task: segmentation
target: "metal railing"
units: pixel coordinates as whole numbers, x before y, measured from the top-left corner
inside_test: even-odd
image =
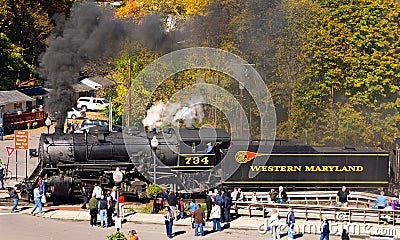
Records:
[[[272,208],[276,208],[279,210],[285,210],[280,212],[281,217],[286,217],[286,210],[289,206],[293,208],[297,218],[302,218],[306,220],[315,219],[322,221],[324,215],[330,219],[336,221],[361,222],[365,223],[390,224],[395,225],[396,223],[400,223],[400,210],[372,209],[378,195],[369,193],[357,192],[352,192],[349,198],[349,207],[338,207],[334,206],[336,202],[336,196],[337,192],[330,191],[322,192],[288,192],[288,204],[280,204],[268,202],[269,197],[267,193],[257,193],[258,202],[246,201],[241,202],[235,201],[233,204],[233,209],[237,215],[247,215],[250,217],[258,215],[265,217],[268,215]],[[245,199],[249,200],[252,198],[251,193],[244,193]]]

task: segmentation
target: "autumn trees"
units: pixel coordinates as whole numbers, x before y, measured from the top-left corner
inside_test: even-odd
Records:
[[[121,121],[128,84],[128,60],[132,61],[130,72],[132,86],[140,93],[145,82],[137,82],[136,75],[150,62],[168,52],[185,47],[216,47],[236,54],[253,64],[264,79],[273,97],[277,113],[278,127],[277,138],[298,138],[311,144],[358,145],[386,146],[399,134],[400,118],[400,93],[399,4],[394,0],[354,0],[350,1],[334,0],[229,0],[217,1],[195,0],[126,0],[122,6],[116,10],[116,17],[128,19],[136,24],[140,24],[155,13],[164,26],[152,25],[168,33],[168,38],[175,34],[163,48],[152,46],[138,39],[126,42],[124,50],[117,59],[102,59],[86,65],[81,72],[86,75],[94,75],[98,73],[113,80],[117,84],[106,92],[115,102],[115,122]],[[72,0],[39,2],[35,0],[12,1],[3,0],[1,7],[0,30],[1,58],[6,60],[0,62],[0,78],[5,81],[0,86],[3,90],[15,87],[15,80],[34,71],[38,57],[45,47],[45,39],[52,30],[55,22],[52,18],[55,12],[63,12],[68,15]],[[164,100],[181,88],[201,79],[206,82],[216,84],[228,90],[234,95],[238,95],[238,84],[226,75],[212,71],[196,71],[183,72],[172,77],[152,97],[154,101]],[[257,124],[257,112],[249,94],[245,91],[244,102],[248,119],[252,119],[254,128]],[[221,113],[213,110],[206,115],[206,123],[225,124]],[[145,109],[150,106],[140,106]]]

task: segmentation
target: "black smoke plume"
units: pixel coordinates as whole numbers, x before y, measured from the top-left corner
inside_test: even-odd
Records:
[[[48,39],[48,47],[46,51],[43,55],[40,62],[41,73],[47,81],[48,86],[52,89],[47,102],[47,108],[50,113],[57,112],[56,118],[59,133],[62,129],[65,121],[66,113],[74,104],[75,99],[73,85],[78,82],[79,74],[83,66],[89,61],[95,60],[101,57],[113,57],[118,56],[124,43],[127,39],[140,40],[150,48],[156,51],[160,51],[164,52],[171,51],[177,41],[177,35],[171,32],[166,32],[159,16],[155,15],[144,18],[142,22],[137,25],[133,23],[134,21],[127,19],[122,20],[115,17],[112,9],[100,7],[94,2],[75,3],[70,17],[66,19],[60,18],[56,19],[58,24],[54,32]]]

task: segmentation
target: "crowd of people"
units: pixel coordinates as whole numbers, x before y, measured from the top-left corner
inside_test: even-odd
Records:
[[[83,198],[83,202],[82,209],[87,209],[86,205],[88,205],[90,216],[90,226],[95,227],[106,228],[114,224],[113,218],[112,218],[116,211],[118,212],[120,217],[124,217],[124,207],[125,198],[121,190],[119,193],[119,196],[117,196],[117,188],[115,185],[110,192],[110,190],[103,192],[103,190],[98,184],[94,184],[93,190],[91,191],[86,187],[86,183],[81,183],[81,191]],[[97,218],[98,214],[100,217],[100,226],[97,225]],[[88,201],[89,195],[91,197]],[[119,208],[117,210],[117,204]]]
[[[254,191],[251,196],[245,196],[240,188],[234,188],[233,191],[217,190],[209,191],[204,205],[198,203],[193,198],[188,205],[183,198],[176,196],[174,192],[168,192],[163,188],[160,204],[164,207],[165,206],[164,217],[167,237],[173,238],[173,225],[175,220],[183,219],[189,216],[191,221],[195,236],[204,236],[204,227],[207,222],[212,222],[212,231],[217,232],[222,230],[221,223],[228,223],[232,221],[231,208],[234,202],[248,201],[253,202],[258,202],[259,198]],[[117,201],[117,187],[113,187],[112,189],[105,192],[99,185],[95,184],[92,189],[87,186],[85,182],[81,182],[81,191],[83,199],[82,209],[89,209],[90,217],[90,227],[94,227],[107,228],[113,224],[113,215],[116,209],[117,202],[119,203],[119,210],[120,216],[124,217],[124,204],[125,200],[121,191]],[[31,212],[34,216],[36,209],[39,209],[38,213],[42,215],[42,206],[46,201],[45,197],[46,185],[39,176],[37,186],[33,192],[34,202],[35,204]],[[388,199],[382,191],[377,198],[376,203],[372,208],[379,209],[395,210],[399,209],[399,202],[396,197]],[[276,207],[270,210],[269,224],[268,228],[271,232],[272,239],[278,239],[280,235],[280,228],[282,225],[279,218],[279,211]],[[288,199],[287,193],[281,185],[277,192],[272,188],[268,194],[268,202],[272,202],[282,204],[286,204]],[[287,226],[287,233],[288,239],[294,239],[294,235],[295,215],[292,208],[288,206],[285,222]],[[337,207],[348,207],[348,200],[351,192],[344,185],[336,194]],[[329,239],[329,222],[325,215],[320,228],[320,240]],[[17,210],[19,199],[16,189],[12,187],[8,187],[9,196],[13,199],[14,203],[11,210],[12,213]],[[342,234],[342,240],[348,240],[350,237],[345,223]],[[138,239],[136,233],[133,229],[130,233],[131,239]],[[97,218],[98,214],[100,217],[100,224],[98,224]]]

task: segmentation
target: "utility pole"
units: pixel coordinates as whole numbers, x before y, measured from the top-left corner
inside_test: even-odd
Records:
[[[109,132],[112,132],[112,125],[113,127],[112,120],[112,116],[113,112],[112,114],[113,108],[113,104],[112,99],[110,96],[109,103],[110,101],[109,106]]]
[[[240,125],[239,130],[240,138],[244,137],[243,136],[243,110],[244,112],[243,107],[243,92],[244,86],[242,82],[239,82],[240,95],[239,97],[240,105],[242,109],[240,111]]]
[[[131,61],[129,58],[128,63],[128,87],[127,85],[128,93],[128,102],[127,100],[128,108],[127,125],[128,126],[132,125],[131,124],[131,89],[130,91],[131,85]]]

